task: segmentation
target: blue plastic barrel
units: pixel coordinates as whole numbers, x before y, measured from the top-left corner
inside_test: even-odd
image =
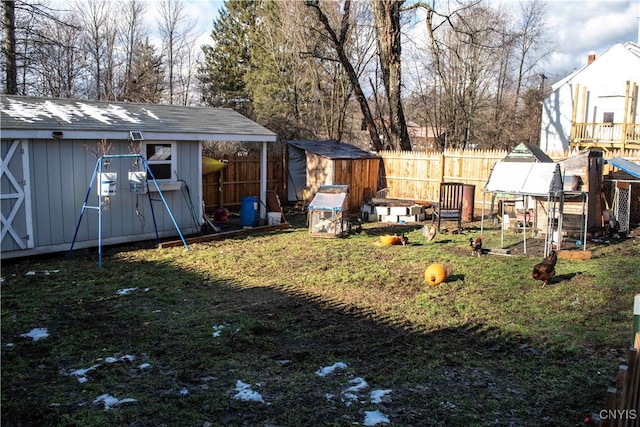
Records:
[[[248,226],[252,227],[257,225],[258,203],[258,197],[254,196],[243,196],[241,201],[240,220],[240,225],[244,227],[244,226]]]

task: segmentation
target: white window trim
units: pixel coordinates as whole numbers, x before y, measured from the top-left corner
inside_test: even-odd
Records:
[[[164,145],[169,144],[171,145],[171,177],[168,179],[163,179],[155,178],[159,184],[164,183],[170,183],[177,182],[176,170],[177,170],[177,142],[155,141],[145,141],[142,147],[142,155],[145,159],[149,165],[158,164],[162,164],[165,162],[149,161],[146,157],[147,149],[147,145],[162,144]]]

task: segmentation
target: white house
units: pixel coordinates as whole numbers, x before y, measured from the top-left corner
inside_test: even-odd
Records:
[[[540,148],[546,152],[565,151],[574,148],[601,147],[605,149],[616,148],[640,148],[640,127],[637,86],[640,82],[640,45],[632,41],[623,44],[617,43],[597,58],[591,53],[587,65],[552,85],[552,92],[543,100],[541,119]]]

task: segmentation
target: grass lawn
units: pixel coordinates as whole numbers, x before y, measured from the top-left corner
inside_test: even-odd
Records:
[[[478,236],[477,222],[467,226],[462,234],[439,234],[427,244],[418,225],[365,224],[361,233],[338,239],[311,238],[302,215],[290,215],[291,229],[189,245],[188,253],[182,246],[155,250],[151,244],[106,248],[102,268],[98,268],[96,251],[78,253],[68,261],[63,255],[3,262],[1,290],[2,426],[341,426],[364,425],[422,426],[578,426],[604,406],[604,398],[631,343],[633,298],[640,290],[640,238],[587,244],[593,255],[589,260],[558,260],[556,278],[544,289],[530,277],[532,268],[542,257],[527,255],[471,257],[469,238]],[[424,269],[435,261],[452,269],[447,282],[433,288],[424,284]],[[380,234],[407,233],[408,246],[375,246]],[[489,228],[484,231],[484,248],[500,247],[500,230]],[[506,245],[520,240],[521,234],[507,233]]]

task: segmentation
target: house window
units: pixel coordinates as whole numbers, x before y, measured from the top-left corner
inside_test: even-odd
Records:
[[[150,142],[145,144],[144,151],[147,162],[152,173],[156,180],[170,180],[175,179],[174,172],[176,169],[176,143],[156,143]]]
[[[606,112],[604,113],[603,114],[603,123],[611,125],[614,121],[614,113],[612,112]]]

